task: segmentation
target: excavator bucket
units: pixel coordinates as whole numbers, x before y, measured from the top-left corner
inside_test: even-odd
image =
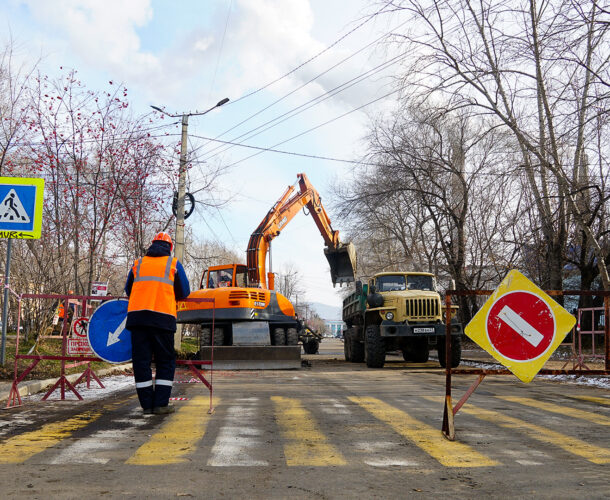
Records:
[[[334,249],[326,247],[324,250],[325,255],[329,263],[330,267],[331,278],[334,286],[338,283],[340,284],[353,282],[355,280],[356,264],[356,253],[354,245],[351,243],[342,243],[338,248]]]

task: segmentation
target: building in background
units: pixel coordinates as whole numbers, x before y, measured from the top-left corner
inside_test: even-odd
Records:
[[[345,323],[341,320],[325,320],[326,330],[327,333],[334,337],[341,338],[342,334]]]

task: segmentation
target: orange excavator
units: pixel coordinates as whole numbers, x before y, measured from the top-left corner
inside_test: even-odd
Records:
[[[297,175],[297,183],[289,187],[271,209],[250,237],[247,252],[247,265],[235,263],[210,267],[203,274],[199,290],[193,291],[186,300],[178,303],[178,323],[192,323],[201,325],[201,346],[293,346],[298,344],[301,323],[297,320],[294,307],[286,297],[275,291],[273,272],[267,272],[266,264],[271,242],[294,217],[300,210],[306,208],[318,227],[326,245],[324,252],[330,266],[332,285],[354,282],[356,258],[352,243],[342,243],[339,238],[339,232],[333,229],[328,215],[321,202],[319,194],[309,181],[306,175],[302,173]],[[214,299],[214,306],[209,301],[198,301],[195,299]]]

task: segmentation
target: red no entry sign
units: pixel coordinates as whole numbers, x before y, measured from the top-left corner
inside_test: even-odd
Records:
[[[555,320],[553,312],[545,301],[535,294],[527,291],[514,291],[500,297],[495,301],[489,310],[486,324],[487,334],[490,342],[497,351],[506,358],[518,361],[532,360],[545,353],[551,344],[555,334]]]
[[[547,294],[516,270],[511,270],[490,297],[465,328],[465,334],[515,374],[522,382],[530,382],[562,341],[575,323],[575,318],[570,314]]]

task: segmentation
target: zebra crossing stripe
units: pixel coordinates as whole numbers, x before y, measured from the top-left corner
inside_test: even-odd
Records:
[[[607,426],[610,425],[610,418],[606,416],[583,410],[553,404],[524,397],[506,396],[496,396],[500,399],[507,401],[521,404],[527,406],[543,410],[548,412],[555,413],[591,422],[595,424]]]
[[[188,461],[187,456],[193,452],[198,442],[203,438],[210,416],[206,411],[209,404],[208,398],[202,396],[194,397],[190,403],[182,407],[145,443],[126,461],[127,464],[148,466],[180,463]],[[219,400],[215,400],[215,407],[219,404]]]
[[[310,412],[303,407],[298,399],[276,396],[271,396],[276,409],[275,416],[280,428],[280,432],[286,441],[284,448],[287,466],[318,466],[343,465],[347,463],[338,449],[333,446],[322,433]]]
[[[549,429],[496,411],[484,409],[470,404],[466,404],[460,410],[461,413],[472,415],[479,419],[507,428],[516,430],[524,433],[532,439],[559,447],[568,452],[584,458],[595,464],[606,464],[610,463],[610,450],[599,446],[589,444],[579,439],[567,436],[558,432]],[[428,397],[424,397],[429,400],[436,400],[439,398]]]
[[[449,467],[484,467],[500,465],[496,461],[478,452],[469,446],[459,442],[446,440],[438,429],[417,420],[405,412],[394,407],[378,399],[370,397],[348,397],[351,401],[359,405],[378,419],[392,427],[396,432],[412,441],[418,446],[443,465]]]
[[[575,396],[569,396],[569,397],[577,399],[595,403],[602,405],[610,405],[610,398],[605,397],[583,396],[573,395]]]

